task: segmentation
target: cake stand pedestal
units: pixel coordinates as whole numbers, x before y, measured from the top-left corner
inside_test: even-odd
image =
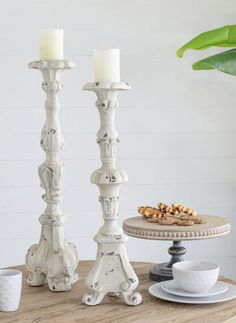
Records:
[[[190,240],[201,240],[220,237],[229,233],[231,226],[229,222],[226,218],[215,216],[209,216],[199,215],[205,219],[206,223],[202,224],[196,224],[191,226],[165,225],[161,225],[149,222],[141,216],[133,217],[128,219],[123,222],[123,230],[127,235],[142,239],[155,240],[173,241],[173,244],[168,251],[171,256],[171,258],[169,262],[158,264],[151,268],[149,274],[150,279],[158,282],[173,279],[172,272],[172,265],[177,262],[183,261],[183,256],[186,252],[186,249],[182,246],[181,241]]]

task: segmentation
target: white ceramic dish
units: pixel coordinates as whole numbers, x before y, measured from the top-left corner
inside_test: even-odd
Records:
[[[224,293],[218,295],[207,297],[197,298],[183,297],[175,295],[170,294],[162,290],[161,285],[163,283],[157,283],[149,287],[149,293],[153,296],[163,300],[180,303],[189,304],[207,304],[218,303],[228,301],[233,299],[236,298],[236,286],[229,284],[228,286],[228,290]]]
[[[214,285],[217,281],[219,276],[219,271],[220,269],[218,265],[210,262],[197,260],[195,261],[186,261],[175,263],[172,268],[173,276],[176,283],[179,287],[187,292],[194,293],[205,293],[209,291]]]
[[[218,295],[227,291],[228,289],[228,285],[225,283],[219,281],[206,293],[197,294],[195,293],[190,293],[183,290],[178,286],[174,280],[168,280],[170,281],[165,281],[160,284],[162,289],[166,292],[167,292],[174,295],[185,297],[190,297],[195,298],[202,297],[206,297]]]

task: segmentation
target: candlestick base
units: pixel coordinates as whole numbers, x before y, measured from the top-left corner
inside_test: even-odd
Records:
[[[49,289],[54,292],[67,291],[71,290],[72,285],[78,280],[78,275],[75,271],[78,263],[78,259],[75,245],[66,241],[62,242],[62,246],[60,249],[56,249],[54,245],[49,242],[53,240],[53,235],[54,227],[43,230],[42,238],[40,240],[39,244],[35,244],[30,247],[27,253],[26,258],[26,265],[29,271],[29,273],[26,278],[28,286],[41,286],[48,282]],[[55,242],[55,236],[54,239]]]
[[[122,296],[126,304],[131,305],[137,305],[141,303],[142,297],[138,292],[132,292],[138,285],[139,281],[133,269],[128,260],[125,247],[125,242],[128,238],[122,233],[121,235],[107,236],[98,233],[94,238],[98,245],[97,257],[95,263],[86,280],[86,285],[92,290],[92,294],[84,294],[82,301],[87,305],[96,305],[101,302],[106,294],[118,296]]]

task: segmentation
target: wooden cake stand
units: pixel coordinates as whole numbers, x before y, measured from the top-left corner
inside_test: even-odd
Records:
[[[156,223],[151,223],[141,216],[133,217],[128,219],[123,222],[123,229],[126,234],[137,238],[153,240],[169,240],[173,241],[173,244],[168,251],[171,256],[170,261],[165,263],[157,264],[150,270],[149,275],[150,279],[156,281],[161,281],[173,279],[172,272],[172,265],[177,262],[183,261],[183,256],[186,252],[186,249],[181,245],[181,241],[186,240],[200,240],[220,237],[229,233],[231,228],[229,221],[225,218],[216,216],[207,216],[199,215],[204,218],[206,222],[205,224],[196,224],[191,226],[165,225],[160,225]]]

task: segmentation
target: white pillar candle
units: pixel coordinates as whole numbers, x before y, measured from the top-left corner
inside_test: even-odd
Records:
[[[102,50],[94,49],[94,81],[97,82],[120,82],[120,50],[118,49],[112,49]]]
[[[40,60],[63,60],[64,58],[64,30],[60,29],[48,29],[44,30],[40,30]]]

